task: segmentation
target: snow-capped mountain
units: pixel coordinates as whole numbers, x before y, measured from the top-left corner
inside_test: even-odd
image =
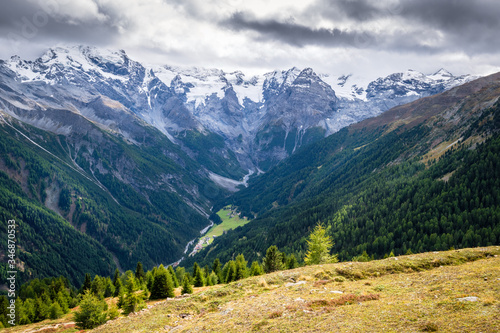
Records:
[[[353,75],[316,74],[312,68],[279,70],[258,76],[247,76],[240,71],[228,72],[218,69],[208,69],[196,67],[156,66],[142,64],[129,58],[124,51],[109,51],[85,46],[52,48],[35,61],[26,61],[16,57],[0,63],[0,81],[4,88],[0,92],[3,101],[0,105],[4,111],[20,119],[43,129],[64,133],[75,130],[72,125],[59,119],[55,111],[50,117],[41,111],[36,116],[34,110],[48,108],[69,110],[127,138],[137,144],[137,134],[142,121],[154,127],[193,156],[200,154],[186,136],[187,131],[220,137],[223,143],[209,149],[221,158],[233,154],[245,170],[266,169],[292,153],[302,145],[319,139],[353,123],[378,114],[394,106],[412,101],[418,98],[438,93],[473,79],[468,75],[456,77],[443,69],[429,76],[412,70],[387,76],[371,82],[360,80],[355,82]],[[92,107],[96,100],[105,107]],[[236,172],[232,177],[240,176],[242,172]],[[22,108],[32,112],[19,112]],[[120,116],[115,116],[119,108]]]

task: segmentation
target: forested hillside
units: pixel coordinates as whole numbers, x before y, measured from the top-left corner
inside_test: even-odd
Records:
[[[477,81],[469,85],[389,111],[381,116],[352,126],[300,151],[257,180],[248,188],[234,195],[229,202],[239,207],[243,215],[256,215],[255,221],[214,240],[213,244],[192,259],[203,265],[218,256],[223,262],[242,252],[249,261],[258,259],[270,245],[274,244],[287,253],[292,253],[303,259],[307,236],[318,221],[326,224],[335,243],[333,250],[341,260],[349,260],[365,251],[378,259],[392,252],[398,254],[448,249],[452,247],[466,247],[499,244],[500,237],[500,104],[496,102],[500,93],[498,77],[493,76],[484,81]]]
[[[0,209],[2,234],[7,234],[7,221],[12,218],[17,224],[18,266],[21,280],[62,275],[69,278],[73,285],[80,285],[85,273],[110,275],[119,264],[124,269],[132,268],[140,260],[147,268],[162,262],[172,262],[179,258],[186,243],[204,227],[208,222],[199,212],[185,204],[180,196],[190,196],[179,189],[178,194],[165,187],[150,182],[165,174],[174,174],[180,170],[185,176],[182,181],[190,186],[203,188],[209,184],[187,173],[197,168],[196,163],[187,158],[183,169],[166,156],[166,149],[183,157],[181,152],[165,139],[160,142],[150,142],[139,147],[128,144],[101,131],[104,138],[99,146],[90,135],[75,144],[70,137],[55,135],[12,120],[8,124],[3,122],[0,127]],[[132,168],[135,183],[125,180],[111,170]],[[3,282],[7,268],[7,259],[0,264],[0,270]],[[2,243],[1,254],[6,254],[6,244]],[[27,136],[36,140],[41,146],[30,140]]]

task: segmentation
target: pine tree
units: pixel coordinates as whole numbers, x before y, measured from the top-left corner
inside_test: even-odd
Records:
[[[31,322],[27,309],[25,305],[25,301],[24,303],[21,298],[18,297],[16,300],[16,321],[18,325],[23,325],[30,324]],[[1,323],[3,321],[1,320],[0,320]]]
[[[330,251],[333,245],[331,238],[327,235],[327,231],[321,224],[317,224],[313,231],[310,235],[308,241],[307,239],[308,251],[304,259],[306,265],[322,264],[327,263],[337,262],[338,260],[336,255],[334,256],[330,255]]]
[[[81,288],[80,294],[81,293],[85,293],[85,291],[90,290],[92,285],[92,282],[91,277],[89,273],[86,273],[85,276],[84,282]]]
[[[182,285],[184,278],[185,272],[185,268],[180,266],[178,266],[175,271],[175,274],[180,285]]]
[[[128,292],[132,292],[138,290],[138,286],[137,281],[134,275],[129,275],[128,274],[127,279],[125,282],[125,290]]]
[[[223,281],[222,276],[222,272],[220,260],[217,258],[216,258],[213,263],[212,266],[212,270],[217,276],[220,283]]]
[[[44,302],[42,298],[38,297],[35,300],[35,317],[34,321],[39,322],[37,321],[42,321],[48,318],[50,303],[48,304]],[[87,291],[90,292],[90,290]]]
[[[9,327],[8,324],[8,320],[9,320],[7,316],[8,312],[7,313],[8,309],[7,309],[10,304],[8,299],[5,295],[1,295],[0,298],[0,327]]]
[[[26,314],[30,322],[34,322],[36,319],[36,303],[34,299],[32,298],[27,298],[23,303],[23,307]]]
[[[116,318],[120,315],[120,313],[116,304],[111,304],[107,312],[108,318],[108,320],[112,320]]]
[[[117,304],[118,308],[123,308],[125,304],[125,293],[123,292],[122,291],[118,297],[118,299]]]
[[[143,283],[145,279],[145,275],[146,275],[143,269],[143,266],[141,262],[138,262],[136,268],[135,274],[135,278],[140,282],[138,283]]]
[[[99,277],[98,275],[95,275],[94,279],[91,284],[91,289],[92,293],[100,298],[103,298],[104,293],[105,289],[105,286],[103,282],[104,278]]]
[[[367,262],[371,260],[370,256],[368,254],[365,249],[361,255],[353,257],[352,260],[352,261],[363,262]]]
[[[266,254],[266,255],[263,260],[263,268],[266,273],[274,272],[275,271],[281,270],[285,267],[283,267],[282,256],[278,249],[274,244],[267,249]]]
[[[298,267],[298,263],[296,258],[294,254],[290,254],[287,258],[286,261],[286,265],[287,269],[293,269]]]
[[[54,301],[50,308],[49,309],[49,318],[52,319],[57,319],[61,317],[64,314],[61,307],[57,301]]]
[[[262,275],[263,274],[263,270],[261,265],[256,261],[253,261],[250,270],[250,274],[251,276],[255,276]]]
[[[174,297],[174,287],[173,283],[172,278],[167,270],[162,266],[157,270],[156,276],[154,278],[151,292],[150,299],[161,299],[169,297]]]
[[[100,300],[88,290],[84,294],[79,306],[79,310],[75,311],[74,316],[74,320],[77,326],[81,329],[91,329],[96,327],[100,325],[106,321],[107,314],[105,313],[106,308],[106,303]]]
[[[181,294],[192,294],[193,292],[193,287],[190,282],[189,279],[190,278],[184,278],[182,285]]]
[[[192,285],[193,283],[193,277],[189,274],[191,273],[187,272],[184,274],[184,279],[188,279],[188,280]]]
[[[123,305],[123,313],[126,315],[131,314],[129,313],[140,311],[145,306],[144,297],[143,293],[128,290],[124,298]]]
[[[225,278],[225,282],[228,283],[233,282],[231,281],[236,281],[236,264],[234,260],[232,260],[227,263],[228,265],[227,272]]]
[[[69,312],[69,307],[68,298],[70,297],[69,295],[65,296],[66,295],[62,292],[64,291],[59,291],[56,296],[56,299],[60,306],[64,314]]]
[[[239,280],[247,277],[248,275],[247,261],[245,259],[243,254],[241,254],[236,257],[236,269],[235,280]]]
[[[108,278],[110,277],[106,278],[105,283],[104,297],[107,298],[113,296],[115,290],[112,282],[110,278]]]
[[[194,285],[196,287],[203,287],[204,285],[203,271],[201,269],[197,263],[195,262],[193,266]]]
[[[155,273],[156,275],[156,270],[151,270],[153,271],[148,271],[146,274],[146,287],[148,291],[151,291],[153,285],[154,279]]]
[[[218,284],[218,278],[216,274],[212,271],[209,276],[207,280],[208,280],[209,283],[207,284],[212,286]]]
[[[180,286],[180,285],[174,270],[172,266],[168,266],[168,270],[172,278],[174,284],[174,288],[176,288]]]
[[[118,281],[120,278],[120,273],[118,269],[115,269],[113,280],[113,284],[116,288],[117,279]]]
[[[205,283],[206,285],[210,274],[210,269],[208,265],[205,265],[204,269],[203,267],[203,275]]]
[[[118,278],[114,284],[114,292],[113,296],[115,297],[118,297],[123,294],[123,287],[120,277],[119,280]]]

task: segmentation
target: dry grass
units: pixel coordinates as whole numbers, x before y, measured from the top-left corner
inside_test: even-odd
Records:
[[[345,294],[340,297],[328,300],[323,299],[315,300],[311,301],[307,303],[309,307],[331,307],[356,304],[360,304],[362,302],[373,300],[379,300],[380,296],[379,294],[356,295],[352,294]]]
[[[128,317],[121,317],[98,328],[92,332],[244,332],[256,331],[277,332],[434,332],[500,332],[500,246],[404,256],[363,263],[340,263],[299,268],[246,279],[226,285],[198,289],[193,296],[158,302],[148,309]],[[459,298],[474,296],[478,298],[476,302],[459,301]],[[295,281],[306,281],[299,284]]]
[[[450,141],[442,142],[434,147],[427,153],[422,157],[422,162],[428,166],[430,160],[438,160],[442,156],[449,150],[455,148],[459,142],[458,140],[453,140],[455,141]],[[485,138],[480,136],[471,136],[466,140],[461,143],[466,146],[470,145],[474,145],[485,141]],[[453,172],[444,176],[442,180],[447,181]]]

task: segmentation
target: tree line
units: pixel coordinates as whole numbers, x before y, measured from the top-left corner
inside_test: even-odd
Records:
[[[298,262],[293,254],[287,255],[273,245],[268,248],[262,262],[255,261],[249,266],[242,253],[223,265],[217,257],[210,266],[200,267],[196,261],[189,271],[179,265],[175,270],[172,266],[165,267],[161,265],[145,272],[142,263],[138,262],[134,273],[131,269],[121,274],[117,269],[111,278],[97,275],[93,278],[87,273],[82,284],[78,290],[72,287],[68,279],[64,277],[35,279],[22,285],[16,298],[16,325],[24,325],[50,319],[57,319],[68,313],[72,307],[79,305],[79,309],[74,312],[74,319],[80,329],[90,329],[120,315],[120,311],[124,315],[139,311],[145,307],[145,301],[175,297],[175,289],[181,287],[180,294],[192,294],[194,287],[210,286],[232,282],[249,277],[286,269],[298,268]],[[307,264],[315,264],[337,262],[336,256],[330,254],[333,243],[323,226],[318,224],[310,236],[308,243],[309,249],[303,261]],[[8,308],[9,302],[6,296],[0,296],[0,327],[9,327]],[[117,297],[117,303],[109,306],[104,300],[111,297]]]

